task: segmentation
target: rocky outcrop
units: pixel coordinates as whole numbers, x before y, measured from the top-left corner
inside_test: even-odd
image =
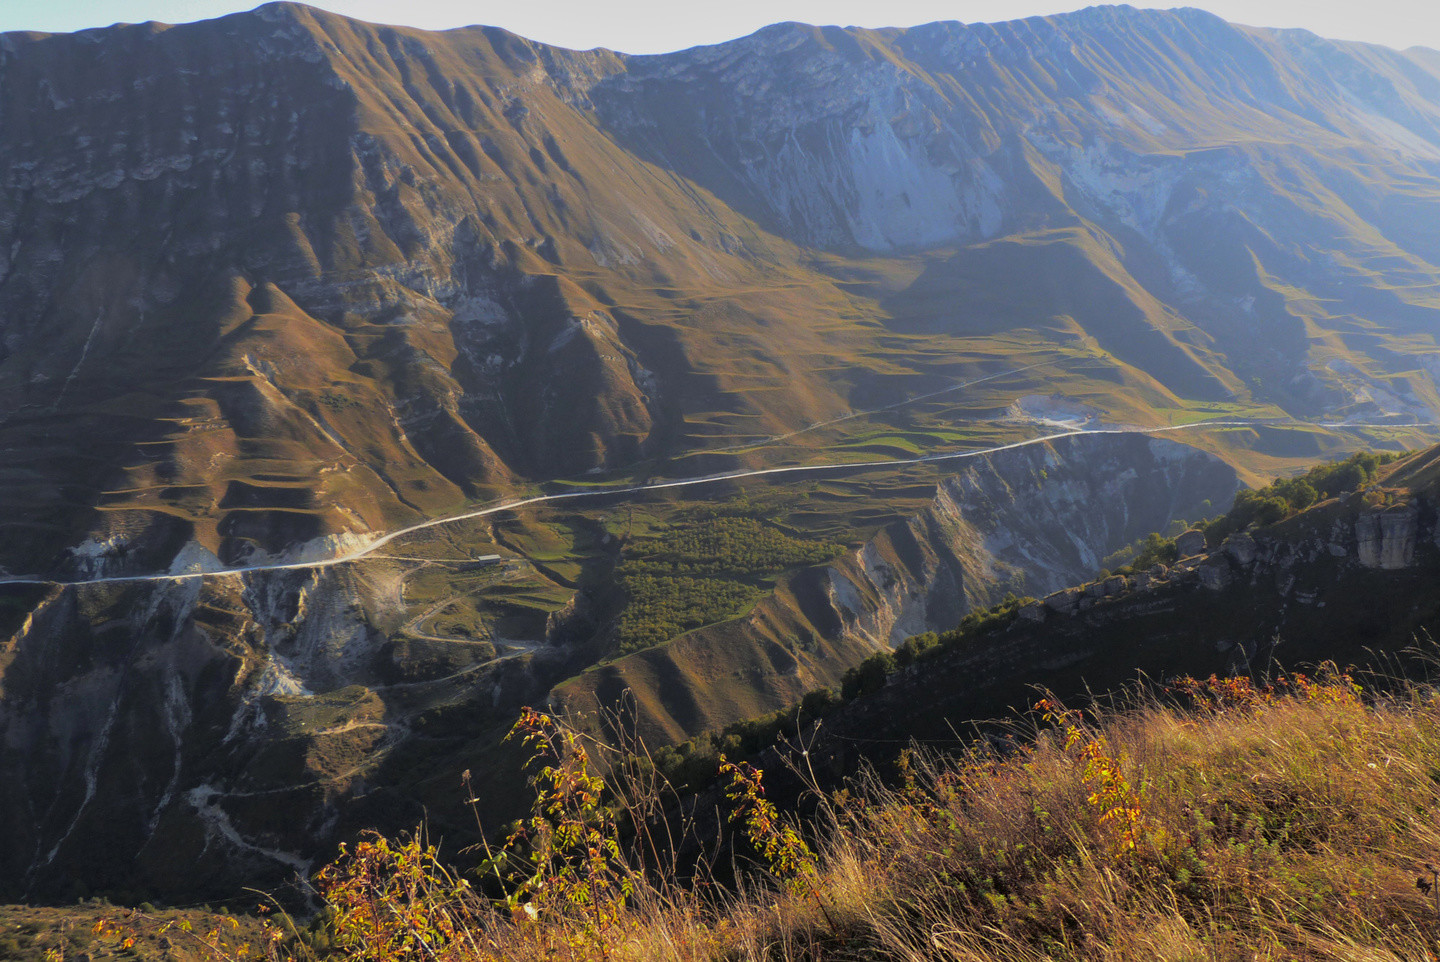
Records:
[[[1416,567],[1420,548],[1440,543],[1440,524],[1436,524],[1436,510],[1426,494],[1404,496],[1400,502],[1386,507],[1367,507],[1364,492],[1347,496],[1342,503],[1321,512],[1310,512],[1272,532],[1266,530],[1238,532],[1227,537],[1216,550],[1206,552],[1203,533],[1197,530],[1186,531],[1176,542],[1181,560],[1171,567],[1156,565],[1128,580],[1111,578],[1061,590],[1045,598],[1040,615],[1073,616],[1094,607],[1100,601],[1164,591],[1175,585],[1196,584],[1211,592],[1222,592],[1234,585],[1274,583],[1282,596],[1304,605],[1324,604],[1319,592],[1297,588],[1296,569],[1314,564],[1322,558],[1347,566],[1396,572]],[[1297,525],[1305,536],[1297,538]]]
[[[1184,532],[1176,538],[1177,558],[1188,558],[1203,553],[1206,547],[1206,540],[1203,532],[1196,529],[1191,529]]]
[[[1220,548],[1230,560],[1241,567],[1247,566],[1254,562],[1257,555],[1258,547],[1254,538],[1247,532],[1240,532],[1227,537]]]
[[[1408,503],[1383,510],[1367,510],[1356,519],[1354,532],[1357,561],[1366,567],[1394,570],[1407,567],[1413,562],[1419,533],[1418,528],[1419,510],[1416,505]]]
[[[1137,573],[1135,577],[1135,587],[1142,591],[1154,584],[1164,580],[1168,574],[1169,568],[1162,564],[1157,563],[1145,571]]]
[[[1221,590],[1231,582],[1232,576],[1231,565],[1224,556],[1216,556],[1207,559],[1197,567],[1197,572],[1201,584],[1206,588],[1213,591]]]
[[[1048,594],[1043,600],[1044,608],[1060,614],[1073,614],[1078,608],[1079,602],[1084,593],[1082,588],[1067,588]]]

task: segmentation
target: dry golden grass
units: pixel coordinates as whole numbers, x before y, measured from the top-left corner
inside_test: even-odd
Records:
[[[662,800],[663,785],[631,779],[607,791],[608,806],[595,807],[587,760],[558,758],[542,789],[529,837],[551,841],[514,847],[491,864],[512,881],[510,902],[491,903],[444,871],[418,843],[355,852],[327,872],[326,897],[339,915],[323,942],[347,958],[668,960],[1081,960],[1425,959],[1440,945],[1440,911],[1431,864],[1440,864],[1440,690],[1417,684],[1384,696],[1369,696],[1344,675],[1330,673],[1318,680],[1294,675],[1264,690],[1238,678],[1183,684],[1167,698],[1089,717],[1051,705],[1026,746],[1003,756],[980,750],[960,758],[911,753],[892,780],[872,776],[825,800],[806,834],[813,849],[791,843],[783,818],[772,823],[752,784],[737,776],[731,781],[736,853],[772,851],[733,886],[681,884],[672,872],[647,869],[670,843],[647,831],[633,848],[605,855],[617,824],[655,825],[646,816]],[[582,743],[549,729],[551,746]]]

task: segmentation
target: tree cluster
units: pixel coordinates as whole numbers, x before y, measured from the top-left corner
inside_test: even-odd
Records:
[[[627,602],[616,623],[617,651],[623,654],[660,644],[684,632],[737,615],[762,595],[762,580],[779,572],[829,561],[843,549],[837,544],[797,537],[768,522],[738,513],[756,509],[747,502],[687,513],[655,535],[627,545],[615,575]]]

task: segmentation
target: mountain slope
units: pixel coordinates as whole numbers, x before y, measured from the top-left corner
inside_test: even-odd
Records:
[[[1207,503],[1228,503],[1237,484],[1232,468],[1185,445],[1154,438],[1077,436],[998,453],[944,477],[920,513],[888,525],[854,551],[786,579],[744,619],[684,634],[672,643],[611,661],[555,687],[551,701],[566,714],[584,718],[600,712],[623,713],[638,735],[657,746],[790,706],[816,687],[838,687],[845,670],[875,652],[890,650],[914,635],[948,628],[973,609],[983,609],[1011,592],[1045,594],[1091,576],[1106,554],[1178,519],[1199,514]]]
[[[1361,443],[1399,449],[1435,436],[1440,202],[1440,67],[1432,57],[1231,26],[1202,12],[1107,8],[1004,24],[865,31],[783,24],[726,44],[656,57],[558,50],[485,27],[436,34],[364,24],[288,3],[216,21],[0,38],[0,561],[9,572],[90,576],[211,571],[188,582],[0,587],[0,806],[16,828],[0,858],[14,891],[65,896],[76,884],[218,891],[290,874],[360,825],[414,821],[424,804],[455,805],[458,771],[485,772],[487,815],[514,814],[499,738],[521,702],[609,703],[627,682],[666,739],[781,705],[882,647],[1017,587],[1052,588],[1151,528],[1221,506],[1237,485]],[[803,571],[757,562],[732,578],[734,605],[684,610],[673,623],[700,627],[621,658],[616,625],[637,602],[621,588],[625,557],[686,509],[662,491],[533,507],[418,530],[355,563],[307,570],[215,571],[268,559],[332,559],[381,533],[506,497],[780,465],[835,465],[835,470],[685,490],[697,498],[749,497],[751,530],[837,559]],[[1206,453],[1106,434],[995,457],[991,473],[923,456],[985,449],[1079,425],[1181,426],[1220,420],[1180,436]]]
[[[153,24],[62,36],[12,34],[3,38],[0,395],[8,565],[35,568],[88,535],[128,547],[120,565],[162,567],[185,539],[230,560],[321,536],[389,527],[521,479],[566,475],[775,434],[940,385],[1002,355],[1043,365],[1031,377],[1066,383],[1121,418],[1250,395],[1301,416],[1378,412],[1431,416],[1435,395],[1437,72],[1425,57],[1230,26],[1208,14],[1107,8],[1007,24],[851,32],[785,23],[732,43],[651,58],[557,50],[484,27],[435,34],[362,24],[289,3],[174,29]],[[297,506],[294,487],[318,492]]]

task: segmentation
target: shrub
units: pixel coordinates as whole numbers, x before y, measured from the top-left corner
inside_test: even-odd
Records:
[[[897,661],[893,654],[887,651],[882,651],[865,659],[857,666],[847,671],[842,680],[841,697],[848,700],[877,691],[884,685],[889,674],[897,669]]]
[[[801,713],[810,718],[817,718],[821,717],[842,703],[842,699],[834,689],[826,687],[813,690],[807,693],[801,701]]]
[[[939,646],[940,640],[938,635],[933,632],[927,632],[920,635],[912,636],[906,639],[894,652],[895,663],[900,667],[905,667],[914,663],[926,653]]]

